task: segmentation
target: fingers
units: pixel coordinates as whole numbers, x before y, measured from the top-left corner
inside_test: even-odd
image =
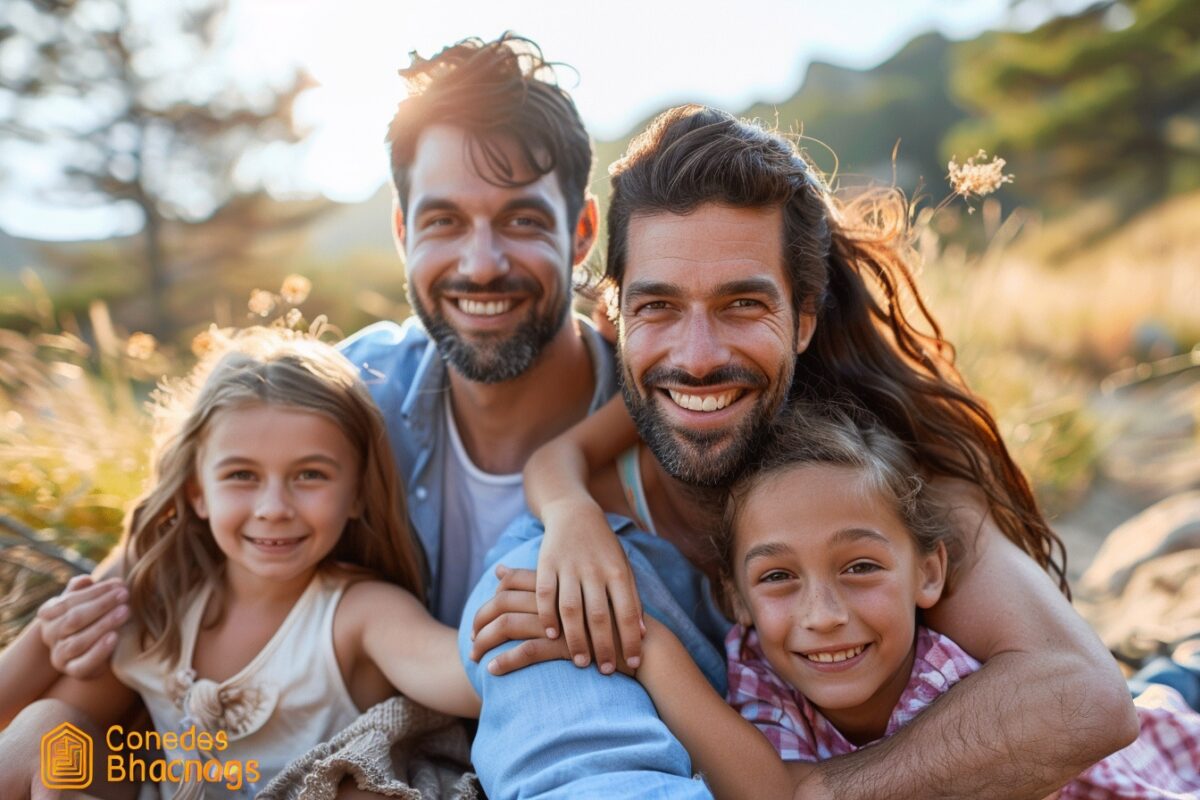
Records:
[[[640,601],[632,575],[627,572],[624,576],[608,583],[608,594],[611,601],[617,637],[619,638],[620,651],[629,667],[636,670],[640,664],[643,628]]]
[[[129,618],[128,592],[119,578],[94,583],[88,580],[71,581],[64,593],[43,605],[39,611],[42,639],[50,650],[51,664],[59,671],[78,678],[93,677],[103,667],[116,645],[118,628]]]
[[[583,591],[587,623],[594,654],[601,673],[611,674],[616,670],[615,648],[613,640],[613,626],[610,614],[607,587],[601,582],[592,580],[583,585]]]
[[[534,592],[536,588],[536,575],[533,570],[509,567],[499,563],[495,569],[495,574],[501,580],[497,590],[508,589]]]
[[[563,634],[561,638],[566,641],[566,647],[572,661],[579,667],[586,667],[590,662],[591,652],[584,615],[585,611],[583,589],[576,579],[567,584],[560,580],[558,590],[558,607]]]
[[[477,662],[487,653],[508,641],[545,638],[537,613],[527,612],[507,612],[497,617],[482,628],[473,640],[471,659]]]
[[[94,582],[90,575],[83,574],[74,576],[69,580],[62,593],[48,600],[40,606],[37,612],[37,617],[45,622],[56,618],[67,611],[72,605],[72,601],[82,590],[93,586]]]
[[[494,675],[502,675],[530,665],[547,661],[568,658],[568,653],[563,638],[555,639],[538,638],[525,641],[516,647],[506,650],[487,663],[487,670]],[[540,619],[534,617],[535,622],[540,626]]]
[[[119,634],[115,631],[111,631],[98,637],[90,647],[74,647],[69,650],[58,653],[52,651],[51,662],[63,673],[76,679],[87,680],[99,676],[108,664],[118,642]],[[72,653],[81,652],[80,655],[72,657]],[[68,639],[64,643],[72,641]]]
[[[532,592],[526,591],[504,589],[502,584],[493,597],[482,605],[477,612],[473,621],[473,628],[472,639],[476,639],[483,629],[506,613],[520,613],[537,614],[536,600]],[[542,632],[537,632],[538,637],[545,634]]]
[[[561,578],[554,569],[545,569],[538,572],[536,583],[536,593],[537,613],[542,624],[545,637],[552,639],[557,638],[559,634],[558,627],[558,586]],[[562,576],[569,582],[569,578]]]
[[[62,629],[66,634],[73,633],[93,622],[117,604],[125,602],[129,596],[122,580],[116,577],[93,583],[91,576],[81,575],[71,579],[62,593],[42,604],[37,613],[39,619],[46,623],[58,621],[66,626]]]

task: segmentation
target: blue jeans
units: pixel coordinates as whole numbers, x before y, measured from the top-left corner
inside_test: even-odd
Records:
[[[517,643],[510,642],[484,655],[478,664],[470,660],[472,622],[479,607],[494,595],[498,582],[491,570],[498,561],[514,568],[535,568],[543,531],[540,522],[529,516],[515,520],[489,555],[485,574],[468,599],[459,633],[460,653],[471,681],[484,703],[471,759],[487,794],[493,800],[516,798],[712,798],[706,784],[693,777],[688,754],[657,715],[649,696],[636,681],[621,674],[603,676],[594,665],[582,669],[565,660],[538,664],[498,678],[484,668],[492,657]],[[671,544],[638,530],[622,517],[610,516],[610,521],[629,557],[644,610],[672,629],[717,691],[725,694],[726,674],[721,642],[730,625],[713,605],[707,582]]]
[[[1177,661],[1168,656],[1158,656],[1145,665],[1129,679],[1129,685],[1132,693],[1136,696],[1147,689],[1150,684],[1162,684],[1177,690],[1191,708],[1200,711],[1200,652],[1195,652],[1183,662]]]

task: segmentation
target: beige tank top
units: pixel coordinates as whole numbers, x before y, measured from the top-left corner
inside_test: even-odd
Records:
[[[199,767],[178,766],[159,787],[167,800],[199,798],[250,798],[286,765],[360,716],[337,665],[333,642],[333,618],[347,581],[346,577],[319,569],[270,641],[242,670],[220,683],[197,677],[191,667],[199,626],[214,585],[206,583],[189,605],[181,623],[182,651],[178,669],[143,654],[130,625],[124,628],[111,664],[116,677],[141,695],[159,733],[197,731],[224,732],[227,745],[204,751],[197,746],[196,737],[181,739],[179,748],[164,748],[164,759],[207,763],[213,760],[221,763],[221,780],[209,779],[218,773],[217,765],[209,766],[205,777],[196,778]],[[244,768],[255,761],[256,778]],[[243,768],[240,781],[235,772]]]

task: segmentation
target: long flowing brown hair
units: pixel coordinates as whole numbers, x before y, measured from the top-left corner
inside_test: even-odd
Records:
[[[382,417],[352,365],[328,344],[286,329],[259,327],[219,337],[220,343],[185,379],[161,387],[153,400],[156,427],[152,483],[127,516],[125,570],[132,610],[145,650],[171,661],[179,659],[181,645],[179,627],[184,609],[202,583],[221,574],[225,564],[207,522],[196,516],[187,498],[188,485],[195,480],[198,451],[216,413],[259,404],[316,412],[335,422],[359,455],[358,470],[362,515],[349,520],[329,559],[363,569],[423,597],[422,569],[408,526],[404,500]],[[221,604],[219,585],[213,600]]]
[[[663,212],[685,214],[708,202],[738,207],[782,207],[784,253],[796,311],[816,314],[817,324],[812,342],[796,360],[791,399],[822,403],[849,397],[872,413],[913,450],[917,462],[931,474],[966,480],[979,487],[999,528],[1052,575],[1068,596],[1063,543],[1047,524],[1028,483],[1009,454],[987,404],[969,389],[955,366],[955,352],[923,300],[914,277],[908,202],[897,189],[882,189],[860,193],[845,202],[831,194],[819,174],[788,138],[717,110],[693,105],[665,111],[630,146],[626,156],[611,167],[613,188],[608,215],[608,256],[606,277],[620,287],[627,258],[629,221],[636,215]]]

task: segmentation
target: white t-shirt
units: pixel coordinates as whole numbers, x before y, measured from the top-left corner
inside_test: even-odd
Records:
[[[447,391],[445,416],[451,446],[445,462],[444,487],[443,536],[441,551],[439,611],[444,621],[457,624],[469,593],[482,576],[484,559],[488,551],[494,546],[503,530],[518,516],[527,511],[521,473],[497,475],[485,472],[475,465],[466,451],[458,431]]]

